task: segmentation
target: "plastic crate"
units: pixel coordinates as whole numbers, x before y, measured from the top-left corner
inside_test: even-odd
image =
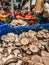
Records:
[[[21,34],[23,32],[28,32],[26,31],[31,30],[38,31],[44,29],[48,29],[49,31],[49,24],[39,24],[35,25],[37,24],[26,26],[18,26],[14,27],[10,26],[7,24],[3,25],[0,27],[0,36],[8,33],[9,32],[13,32],[17,34]]]
[[[1,41],[1,37],[2,35],[6,35],[8,33],[12,32],[19,35],[20,34],[23,32],[26,32],[30,30],[36,31],[36,32],[40,30],[45,29],[49,30],[49,24],[40,24],[36,25],[24,26],[20,26],[12,27],[6,24],[4,26],[3,24],[0,28],[0,43]]]

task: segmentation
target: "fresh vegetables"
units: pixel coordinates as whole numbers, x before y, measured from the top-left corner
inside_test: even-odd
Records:
[[[8,18],[8,15],[4,14],[5,15],[1,14],[0,15],[0,20],[6,22]]]

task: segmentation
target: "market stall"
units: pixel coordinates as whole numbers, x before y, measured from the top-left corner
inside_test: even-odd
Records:
[[[21,0],[22,1],[18,0],[10,0],[12,1],[8,0],[3,0],[5,1],[1,0],[3,1],[0,0],[0,6],[1,4],[0,9],[0,65],[49,65],[49,0],[25,0],[27,1]]]

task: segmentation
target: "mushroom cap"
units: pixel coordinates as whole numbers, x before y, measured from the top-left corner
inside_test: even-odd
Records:
[[[9,39],[9,42],[14,42],[15,41],[15,37],[14,33],[8,33],[7,35],[7,39]]]
[[[10,37],[14,37],[15,36],[14,33],[8,33],[7,36]]]
[[[41,40],[39,40],[39,43],[45,46],[45,45],[48,43]]]
[[[49,65],[49,57],[42,57],[42,58],[44,65]]]
[[[42,60],[40,56],[38,55],[33,55],[35,56],[32,56],[31,60],[33,61],[31,62],[38,63],[42,63]]]
[[[36,35],[36,32],[31,30],[29,30],[28,33],[34,33],[32,34]]]
[[[10,41],[11,43],[15,41],[15,37],[10,37],[9,39],[9,43]]]
[[[36,63],[33,65],[45,65],[41,63],[40,63]]]
[[[6,36],[4,41],[7,43],[9,43],[9,38],[10,37]]]
[[[0,38],[4,41],[5,41],[6,35],[4,35]]]
[[[12,26],[16,26],[16,24],[12,22],[9,24]]]
[[[39,32],[41,31],[37,32],[37,36],[36,34],[37,38],[43,38],[43,35]]]
[[[31,53],[31,52],[28,48],[26,51],[26,54],[30,55]]]
[[[28,64],[29,65],[33,65],[35,63],[31,61],[33,60],[27,60]]]
[[[49,31],[45,29],[41,30],[46,33],[48,33]]]
[[[24,57],[21,59],[25,62],[28,62],[26,61],[30,59],[30,58],[25,56],[26,57]]]
[[[19,26],[23,25],[23,26],[27,25],[27,22],[23,20],[17,19],[19,20],[15,20],[11,21],[10,25],[13,26]]]
[[[22,47],[22,48],[25,52],[28,48],[28,46],[27,45],[23,46]]]
[[[20,39],[25,37],[25,33],[23,31],[23,33],[19,35],[19,37]]]
[[[30,51],[35,53],[39,51],[39,49],[35,44],[34,46],[33,44],[29,46]]]
[[[41,55],[45,57],[49,57],[49,53],[43,50],[41,53]]]
[[[36,35],[32,32],[30,33],[29,31],[28,35],[29,37],[34,38],[35,36]]]
[[[29,39],[25,37],[26,38],[21,39],[21,44],[26,45],[29,43]]]
[[[43,37],[47,39],[48,37],[48,35],[47,34],[43,34]]]
[[[17,46],[21,46],[23,45],[19,42],[15,42],[15,45]]]

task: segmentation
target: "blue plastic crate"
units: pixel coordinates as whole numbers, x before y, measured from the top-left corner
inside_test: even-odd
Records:
[[[49,30],[49,24],[39,24],[35,25],[37,24],[33,25],[25,26],[20,26],[12,27],[7,24],[3,25],[1,25],[0,28],[0,43],[1,41],[1,37],[2,35],[6,35],[8,33],[12,32],[19,35],[20,34],[23,32],[26,32],[30,30],[37,31],[44,29],[45,29]]]
[[[23,32],[28,32],[26,31],[31,30],[38,31],[44,29],[48,29],[49,31],[49,24],[39,24],[31,25],[27,26],[29,25],[25,26],[18,26],[14,27],[10,26],[7,24],[3,25],[1,25],[0,28],[0,36],[8,33],[9,32],[13,32],[17,34],[21,34]]]

